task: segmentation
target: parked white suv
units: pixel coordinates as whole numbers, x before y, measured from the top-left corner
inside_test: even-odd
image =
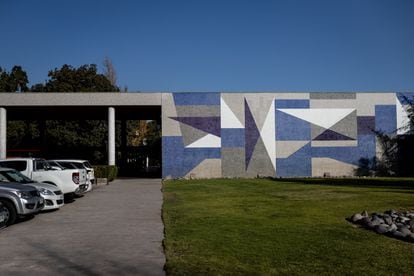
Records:
[[[88,160],[67,159],[61,159],[59,160],[48,160],[48,162],[53,162],[58,164],[58,165],[67,169],[75,169],[73,168],[80,169],[86,169],[87,173],[87,184],[89,184],[87,191],[91,191],[92,189],[92,185],[95,184],[95,179],[94,170]]]
[[[0,160],[0,167],[12,168],[33,180],[39,182],[43,182],[55,185],[65,194],[75,193],[76,194],[81,194],[85,192],[87,188],[86,179],[86,170],[53,170],[44,159],[34,158],[12,158],[8,159],[4,159]]]
[[[65,170],[78,171],[85,175],[86,179],[86,185],[85,192],[88,192],[92,190],[92,184],[90,180],[89,179],[89,174],[88,170],[81,165],[79,165],[77,166],[71,163],[68,163],[70,164],[64,166],[59,163],[55,160],[48,160],[46,161],[52,169],[57,170]]]

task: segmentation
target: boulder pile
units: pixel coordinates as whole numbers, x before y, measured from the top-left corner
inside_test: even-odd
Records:
[[[354,214],[350,217],[346,219],[353,223],[361,226],[365,228],[376,232],[380,234],[384,234],[391,237],[410,242],[414,244],[414,212],[404,211],[406,212],[398,212],[393,210],[389,210],[382,213],[373,213],[369,215],[366,211],[359,213]]]

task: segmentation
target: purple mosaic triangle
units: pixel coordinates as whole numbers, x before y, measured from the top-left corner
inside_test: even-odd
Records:
[[[177,121],[203,131],[217,136],[220,137],[221,132],[220,127],[220,117],[214,117],[216,116],[212,117],[168,117],[170,118]]]
[[[314,139],[315,140],[325,141],[328,140],[356,140],[349,137],[333,131],[329,129],[326,130]]]
[[[247,102],[245,98],[245,169],[247,170],[248,166],[253,154],[254,149],[260,136],[260,133],[257,127]]]

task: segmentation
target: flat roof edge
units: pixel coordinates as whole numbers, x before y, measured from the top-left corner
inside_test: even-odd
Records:
[[[161,106],[162,98],[162,93],[144,93],[104,92],[96,92],[64,93],[60,92],[56,93],[40,93],[34,92],[32,93],[0,93],[0,106]]]
[[[14,93],[0,92],[0,105],[5,107],[10,106],[162,106],[162,94],[181,93],[210,93],[233,94],[259,94],[263,93],[270,94],[346,94],[359,94],[363,93],[382,94],[409,93],[414,93],[414,92],[375,92],[371,91],[351,92],[293,92],[284,92],[280,91],[276,92],[247,92],[238,92],[233,92],[46,92]]]

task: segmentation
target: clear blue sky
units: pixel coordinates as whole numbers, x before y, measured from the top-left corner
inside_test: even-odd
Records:
[[[21,65],[28,73],[31,84],[45,81],[48,70],[67,63],[76,66],[83,64],[96,63],[102,71],[102,61],[106,55],[112,59],[118,74],[118,84],[122,87],[126,85],[129,91],[362,91],[414,91],[414,0],[354,0],[298,1],[294,0],[276,1],[211,0],[173,1],[169,0],[123,1],[93,0],[44,0],[40,1],[0,0],[0,66],[10,70],[13,65]]]

